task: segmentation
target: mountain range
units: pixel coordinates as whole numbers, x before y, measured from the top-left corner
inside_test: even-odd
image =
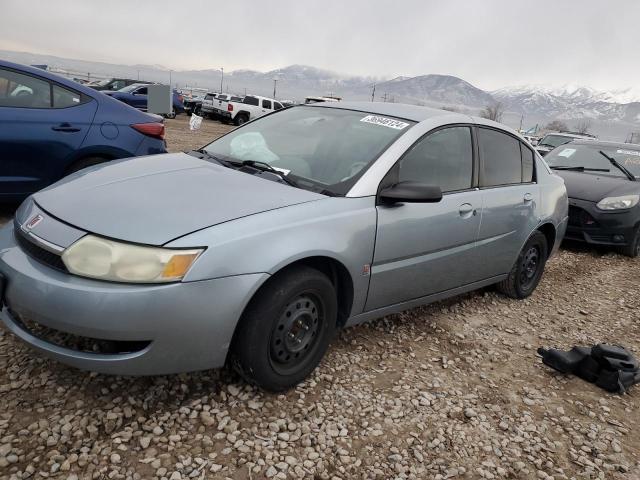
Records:
[[[401,76],[390,79],[345,75],[307,65],[293,65],[266,72],[245,69],[228,72],[214,69],[174,71],[160,65],[123,65],[72,59],[30,53],[0,51],[0,58],[24,64],[46,64],[51,68],[79,78],[100,78],[116,76],[166,83],[170,81],[179,88],[202,87],[219,92],[222,79],[223,90],[241,94],[250,93],[272,96],[275,85],[277,98],[301,101],[307,95],[337,95],[347,100],[371,100],[375,84],[375,100],[409,103],[445,108],[476,114],[485,106],[501,102],[506,110],[502,121],[510,126],[528,128],[537,124],[541,126],[552,120],[562,120],[570,127],[587,118],[591,123],[591,130],[602,137],[623,141],[630,131],[640,131],[640,87],[608,91],[603,91],[580,85],[566,85],[562,86],[540,85],[510,86],[491,91],[483,90],[460,78],[450,75],[430,74],[411,77]]]

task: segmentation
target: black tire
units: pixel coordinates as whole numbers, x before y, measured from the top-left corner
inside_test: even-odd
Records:
[[[85,168],[103,163],[110,160],[105,158],[99,157],[88,157],[80,160],[71,165],[65,174],[68,175],[74,173]]]
[[[307,377],[317,366],[324,355],[335,332],[337,316],[337,297],[332,283],[324,274],[310,267],[298,266],[287,269],[268,281],[256,294],[245,311],[234,335],[229,360],[234,369],[248,382],[269,391],[278,392],[292,388]]]
[[[235,126],[239,126],[247,122],[248,122],[249,119],[247,115],[243,114],[239,114],[235,117],[234,122]]]
[[[629,244],[623,247],[620,247],[620,253],[626,256],[633,258],[640,256],[640,225],[634,231],[633,237],[629,243]]]
[[[525,244],[518,257],[507,278],[501,282],[497,284],[498,290],[507,296],[516,299],[524,299],[531,295],[541,280],[548,255],[548,249],[546,237],[542,232],[536,230],[529,238]]]

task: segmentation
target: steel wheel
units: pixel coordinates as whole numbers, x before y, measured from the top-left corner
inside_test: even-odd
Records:
[[[521,288],[528,290],[533,282],[535,280],[540,263],[540,252],[537,246],[531,246],[526,252],[522,259],[519,279]]]
[[[290,371],[295,369],[299,363],[304,361],[313,351],[324,323],[323,305],[319,298],[311,293],[305,293],[298,296],[289,302],[280,316],[272,333],[270,344],[270,359],[273,369],[285,375]]]

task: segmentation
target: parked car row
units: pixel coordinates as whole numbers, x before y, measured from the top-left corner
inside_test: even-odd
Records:
[[[0,187],[15,197],[29,196],[16,212],[15,221],[0,229],[0,318],[9,330],[42,354],[77,367],[113,374],[150,375],[232,366],[249,382],[274,392],[291,388],[308,376],[319,363],[337,329],[490,285],[516,300],[530,296],[541,280],[546,263],[565,237],[613,247],[632,257],[640,255],[640,146],[573,138],[547,153],[546,162],[524,137],[500,123],[452,112],[402,104],[362,102],[317,102],[288,108],[268,97],[217,95],[202,99],[218,115],[241,126],[200,149],[183,153],[165,154],[163,121],[93,89],[36,69],[0,61],[0,145],[10,176],[0,176]],[[97,165],[110,159],[137,155],[142,158]],[[133,84],[126,89],[133,96],[144,86]]]
[[[142,111],[146,111],[148,104],[148,88],[149,84],[145,83],[134,83],[116,91],[104,91],[105,94]],[[184,113],[183,96],[176,89],[172,89],[172,113],[166,115],[169,118],[174,118],[178,114]]]

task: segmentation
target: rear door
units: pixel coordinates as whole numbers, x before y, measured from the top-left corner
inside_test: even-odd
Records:
[[[383,180],[382,185],[389,185],[402,181],[413,181],[440,186],[443,191],[443,199],[437,203],[409,203],[377,206],[378,223],[373,264],[366,310],[371,310],[455,288],[477,280],[477,255],[475,249],[482,209],[482,194],[475,186],[474,151],[472,139],[472,127],[465,125],[444,127],[428,134],[411,147]]]
[[[480,265],[482,277],[487,278],[509,273],[522,247],[530,234],[537,226],[535,211],[540,199],[540,191],[535,181],[534,162],[534,155],[531,149],[517,138],[503,131],[486,127],[477,127],[481,168],[479,181],[483,199],[483,213],[477,247],[479,256],[487,260]]]
[[[0,196],[19,196],[37,191],[63,175],[73,154],[80,146],[90,127],[97,108],[96,101],[73,90],[42,78],[9,69],[0,69],[0,166]]]

